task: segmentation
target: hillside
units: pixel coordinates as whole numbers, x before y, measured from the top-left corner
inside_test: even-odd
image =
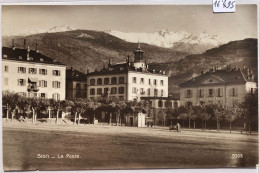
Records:
[[[38,48],[41,53],[52,58],[56,58],[60,62],[73,67],[78,70],[86,73],[87,69],[90,69],[90,71],[100,68],[108,63],[108,60],[110,57],[113,63],[125,61],[128,54],[133,60],[133,52],[138,45],[134,43],[127,42],[116,37],[103,32],[84,30],[74,30],[72,31],[52,33],[44,33],[26,36],[18,36],[14,37],[15,40],[15,46],[22,48],[23,46],[23,39],[26,39],[27,44],[29,44],[31,49],[35,49],[35,43],[38,42]],[[176,51],[172,49],[159,47],[141,43],[141,47],[145,52],[145,58],[149,64],[154,62],[158,63],[163,62],[176,61],[181,59],[188,55],[188,53]],[[3,37],[3,46],[11,46],[11,41],[13,37]]]
[[[209,50],[202,54],[190,55],[180,60],[175,62],[155,63],[150,64],[150,67],[157,69],[164,68],[170,72],[171,76],[169,79],[170,86],[169,90],[174,91],[177,87],[177,85],[187,80],[200,74],[202,70],[207,70],[216,66],[219,68],[225,68],[229,64],[234,67],[236,64],[238,68],[243,68],[244,66],[252,68],[255,74],[257,74],[257,39],[244,39],[246,40],[234,41],[230,42],[221,46]]]

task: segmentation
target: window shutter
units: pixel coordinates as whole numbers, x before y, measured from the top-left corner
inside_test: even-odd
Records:
[[[204,89],[201,89],[201,96],[203,99],[204,95]]]
[[[193,90],[190,90],[190,98],[194,97],[193,96]]]
[[[223,97],[223,88],[220,88],[220,96]]]

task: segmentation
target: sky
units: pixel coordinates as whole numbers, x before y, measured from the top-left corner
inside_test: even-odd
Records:
[[[20,32],[29,29],[48,29],[54,26],[68,25],[77,29],[98,30],[102,31],[107,30],[116,30],[124,32],[142,32],[151,33],[159,30],[166,29],[170,31],[178,32],[185,31],[191,34],[196,34],[206,32],[213,35],[217,35],[225,40],[238,40],[246,38],[257,38],[257,5],[236,5],[236,13],[225,13],[217,14],[212,12],[212,5],[206,5],[150,5],[100,6],[94,5],[84,6],[59,6],[55,5],[49,6],[13,6],[2,6],[2,33],[3,35]]]

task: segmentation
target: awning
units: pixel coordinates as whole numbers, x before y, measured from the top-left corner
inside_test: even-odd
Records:
[[[38,81],[38,79],[36,78],[30,78],[32,77],[28,78],[28,83],[37,83]]]

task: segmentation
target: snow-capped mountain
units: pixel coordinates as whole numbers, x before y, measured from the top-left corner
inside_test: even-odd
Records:
[[[64,26],[55,26],[51,28],[47,31],[47,33],[62,32],[71,31],[76,30],[76,29],[67,25],[62,25]]]
[[[205,32],[200,34],[194,35],[190,34],[186,32],[175,32],[169,31],[166,29],[167,30],[163,30],[157,31],[153,33],[141,33],[127,32],[123,32],[112,30],[104,31],[107,33],[114,36],[129,42],[140,42],[158,46],[168,48],[173,48],[177,50],[182,51],[193,53],[202,53],[207,50],[211,48],[216,47],[227,42],[220,38],[216,35],[211,35]]]
[[[49,33],[60,32],[64,32],[69,31],[76,30],[76,29],[67,25],[64,25],[60,26],[55,26],[49,29],[27,29],[20,32],[15,33],[11,33],[7,35],[4,36],[25,36],[37,34],[44,33]]]

